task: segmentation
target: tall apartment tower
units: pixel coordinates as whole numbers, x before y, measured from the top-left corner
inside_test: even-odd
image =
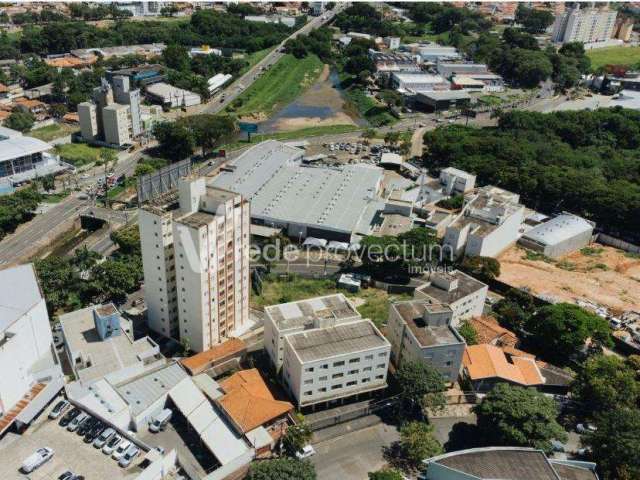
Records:
[[[130,85],[130,80],[128,76],[114,76],[112,80],[113,92],[114,99],[116,103],[130,106],[131,128],[132,137],[136,137],[142,133],[142,127],[140,107],[140,89],[131,90]]]
[[[140,212],[140,229],[145,279],[145,299],[147,304],[149,327],[158,333],[188,342],[191,349],[197,352],[206,350],[231,336],[249,320],[249,203],[238,194],[206,185],[204,177],[180,179],[178,190],[178,205],[146,206]]]
[[[593,6],[581,8],[580,3],[576,3],[575,6],[562,14],[557,16],[553,26],[552,41],[558,43],[567,43],[571,42],[592,43],[603,42],[612,38],[614,32],[616,21],[617,11],[606,7],[597,8]]]
[[[83,102],[78,104],[78,113],[80,124],[82,137],[86,140],[95,140],[98,135],[97,109],[95,104],[88,102]]]

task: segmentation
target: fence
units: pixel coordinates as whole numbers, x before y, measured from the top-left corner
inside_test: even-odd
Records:
[[[610,246],[632,253],[640,254],[640,246],[631,243],[611,236],[603,233],[598,233],[596,238],[599,243]]]
[[[395,396],[390,398],[373,401],[366,401],[348,405],[341,406],[336,408],[306,415],[306,421],[312,431],[317,431],[335,425],[366,416],[391,406],[398,400]]]

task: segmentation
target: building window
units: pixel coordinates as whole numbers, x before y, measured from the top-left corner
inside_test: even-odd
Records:
[[[312,372],[314,371],[314,367],[307,367],[309,368],[305,368],[305,372]]]
[[[364,367],[363,370],[363,371],[367,372],[365,371],[372,371],[372,367],[370,366],[366,366],[368,367]]]
[[[318,389],[319,394],[320,393],[323,393],[327,391],[326,387],[322,387]]]
[[[311,396],[313,392],[311,391],[305,391],[304,394],[306,396]]]
[[[319,376],[319,381],[325,381],[329,378],[326,376],[321,376],[320,378]]]
[[[381,368],[385,368],[385,364],[378,364],[376,367],[376,368],[381,369]]]
[[[378,375],[377,374],[376,379],[383,379],[384,377],[384,375]]]
[[[387,356],[387,352],[382,352],[377,355],[381,358],[383,358]]]
[[[345,364],[345,361],[338,361],[333,363],[333,367],[337,367],[346,365]]]
[[[343,377],[344,373],[340,372],[341,373],[336,373],[332,375],[332,379],[339,378]]]
[[[347,373],[350,375],[353,375],[359,373],[359,370],[357,369],[353,369],[355,370],[351,370]]]
[[[361,383],[365,383],[370,382],[370,377],[365,377],[367,378],[363,378],[361,381]]]
[[[334,384],[336,385],[332,385],[331,388],[333,390],[339,389],[343,387],[343,385],[341,384]]]
[[[307,379],[309,380],[305,380],[304,383],[306,385],[313,384],[313,379]]]
[[[360,358],[359,357],[357,358],[353,358],[349,360],[350,365],[351,364],[354,363],[358,363],[360,362]]]
[[[353,386],[357,384],[357,381],[353,380],[355,381],[350,381],[346,383],[346,386]]]
[[[365,360],[371,360],[373,359],[373,355],[366,355],[365,358]]]

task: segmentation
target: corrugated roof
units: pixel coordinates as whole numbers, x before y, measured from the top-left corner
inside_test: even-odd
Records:
[[[35,138],[21,135],[19,136],[13,136],[9,138],[0,138],[0,162],[10,160],[37,153],[45,152],[51,149],[52,145]]]
[[[32,263],[0,270],[0,283],[3,287],[0,290],[0,332],[4,332],[7,328],[31,309],[43,299],[40,290]]]
[[[542,245],[554,245],[578,235],[593,230],[593,225],[582,217],[568,213],[564,213],[554,218],[535,227],[524,234],[524,238],[538,243]]]

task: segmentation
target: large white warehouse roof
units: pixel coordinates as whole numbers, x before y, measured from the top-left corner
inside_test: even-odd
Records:
[[[524,238],[533,241],[542,245],[554,245],[594,229],[594,224],[579,216],[567,213],[564,213],[554,218],[535,227],[524,234]]]

